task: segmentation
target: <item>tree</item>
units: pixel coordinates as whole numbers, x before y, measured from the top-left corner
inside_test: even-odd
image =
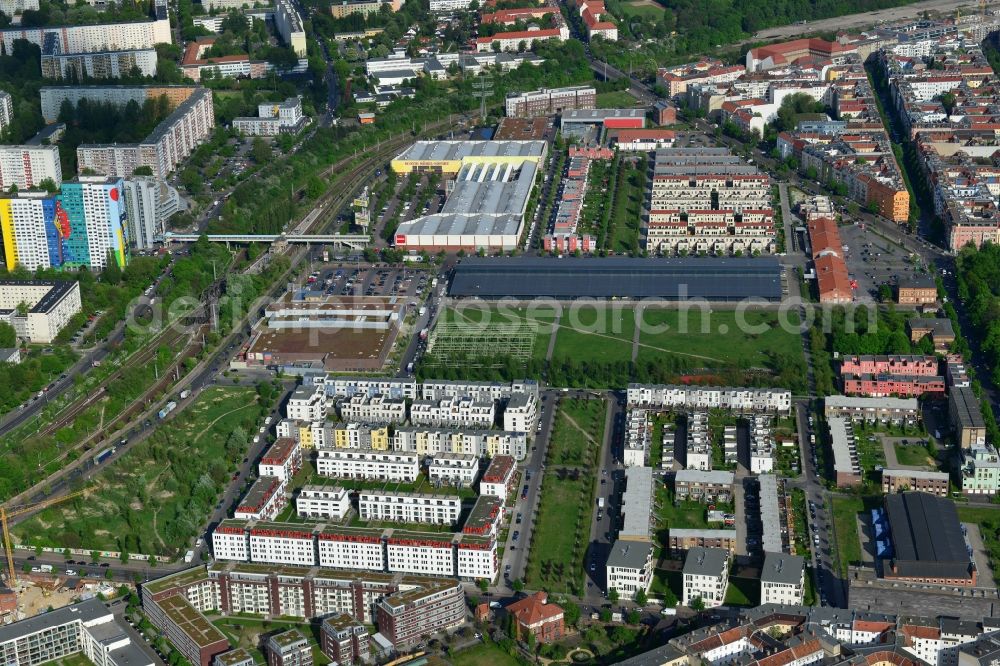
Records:
[[[634,600],[638,605],[643,606],[647,603],[647,596],[646,591],[640,588],[637,591],[634,597]]]
[[[639,624],[641,620],[641,613],[637,610],[633,609],[627,613],[626,618],[626,622],[629,624]]]
[[[703,600],[699,595],[691,600],[690,607],[693,610],[697,612],[703,611],[705,609],[705,605]]]
[[[613,587],[608,590],[608,600],[615,604],[619,599],[619,593],[617,588]]]
[[[519,592],[523,591],[524,587],[524,583],[521,579],[517,579],[512,582],[511,587],[515,592]]]
[[[251,150],[251,156],[257,164],[265,164],[272,158],[272,149],[267,141],[260,137],[255,137],[252,143]]]
[[[567,601],[560,604],[564,611],[564,622],[570,626],[576,626],[581,616],[581,611],[579,606],[575,602]]]
[[[110,285],[117,285],[121,282],[122,276],[122,271],[114,251],[109,249],[106,255],[105,266],[101,274],[101,281]]]
[[[11,348],[18,347],[16,331],[11,325],[4,322],[0,322],[0,348]],[[40,551],[42,547],[38,547],[35,551]]]
[[[489,581],[485,579],[480,579],[476,582],[483,593],[487,592],[489,584]]]
[[[140,176],[152,176],[154,175],[151,167],[147,165],[141,165],[143,166],[136,167],[133,172],[133,175]]]
[[[59,187],[55,183],[53,179],[49,178],[46,178],[39,182],[39,188],[43,189],[50,193],[56,193],[59,191]]]
[[[91,563],[95,564],[99,562],[100,558],[100,552],[96,550],[92,550],[90,553],[90,557]]]
[[[63,554],[65,560],[68,561],[73,558],[69,549],[70,548],[65,548],[67,549],[64,549]]]

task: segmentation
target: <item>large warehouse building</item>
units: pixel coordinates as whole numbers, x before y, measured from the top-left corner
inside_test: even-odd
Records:
[[[477,297],[487,299],[548,297],[558,299],[597,298],[660,298],[677,301],[698,298],[717,301],[735,301],[752,297],[773,301],[780,300],[782,293],[782,268],[774,258],[681,258],[659,259],[624,258],[569,258],[503,257],[487,258],[471,257],[463,260],[456,268],[450,291],[452,297]]]
[[[976,586],[977,572],[953,501],[917,491],[885,496],[885,512],[891,537],[891,553],[879,543],[884,578],[923,583],[930,583],[957,586]],[[876,516],[872,523],[885,522]]]
[[[451,141],[447,142],[418,142],[394,160],[391,167],[397,172],[432,171],[456,179],[445,189],[451,192],[440,212],[415,218],[399,225],[394,240],[396,247],[409,250],[425,250],[508,251],[516,248],[524,227],[524,214],[538,170],[538,163],[546,156],[546,144],[542,141]]]

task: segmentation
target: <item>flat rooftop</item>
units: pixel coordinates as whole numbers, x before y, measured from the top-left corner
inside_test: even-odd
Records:
[[[466,158],[507,158],[520,157],[538,159],[545,153],[546,147],[544,141],[417,141],[396,157],[395,160],[436,162],[445,161],[459,161]]]
[[[111,612],[103,603],[96,599],[91,599],[80,603],[46,612],[8,625],[0,626],[0,646],[8,641],[76,621],[89,622],[111,614]]]
[[[593,298],[662,298],[668,300],[686,300],[696,298],[724,301],[733,301],[756,297],[771,301],[780,300],[782,293],[782,268],[776,258],[671,258],[665,259],[623,258],[469,257],[457,265],[449,294],[454,297],[509,298],[549,297],[558,299]]]
[[[198,647],[203,648],[221,642],[226,642],[226,637],[183,597],[178,594],[156,602],[167,617],[181,629]]]
[[[635,466],[626,469],[626,489],[622,497],[622,511],[624,515],[623,525],[619,533],[619,537],[625,539],[648,539],[650,535],[651,506],[653,494],[653,487],[652,468],[648,467]]]
[[[885,503],[894,550],[893,562],[897,576],[928,578],[968,578],[970,574],[970,557],[954,503],[950,500],[919,492],[907,492],[885,496]]]

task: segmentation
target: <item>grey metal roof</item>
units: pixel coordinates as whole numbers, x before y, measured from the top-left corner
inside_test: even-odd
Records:
[[[719,576],[730,556],[729,549],[695,547],[688,550],[683,569],[683,574]]]
[[[776,258],[672,258],[668,259],[568,257],[561,259],[545,257],[471,257],[465,259],[457,266],[450,290],[452,297],[475,296],[485,298],[513,297],[518,298],[544,297],[565,298],[658,297],[670,300],[701,298],[712,300],[739,300],[752,297],[773,301],[781,300],[781,265]]]
[[[644,538],[649,538],[651,529],[651,508],[653,493],[653,487],[652,468],[637,466],[625,469],[626,481],[626,489],[623,494],[622,499],[623,525],[619,533],[619,537]]]
[[[782,552],[782,545],[780,511],[777,483],[777,477],[773,474],[762,474],[757,477],[760,489],[760,515],[762,523],[762,546],[765,551]]]
[[[894,561],[898,575],[907,577],[962,578],[969,576],[970,559],[954,502],[927,493],[907,492],[899,494],[886,496],[885,502],[895,554]]]
[[[86,623],[111,614],[110,610],[101,602],[95,598],[83,602],[44,613],[4,626],[0,626],[0,645],[6,642],[52,628],[78,621]]]
[[[643,568],[647,562],[653,545],[650,542],[619,540],[611,548],[607,562],[607,567],[638,569]]]
[[[765,552],[765,558],[763,567],[761,571],[761,582],[793,584],[798,584],[801,580],[804,567],[804,557],[772,552]]]
[[[480,214],[434,214],[421,217],[408,222],[401,223],[397,229],[397,234],[414,235],[511,235],[517,234],[521,221],[520,216],[510,215],[495,216]]]
[[[954,407],[953,412],[957,418],[959,427],[966,428],[985,428],[985,423],[982,415],[980,402],[971,388],[965,387],[952,387],[949,393],[949,399]]]
[[[919,404],[917,398],[895,398],[889,397],[881,398],[873,398],[834,395],[824,398],[825,406],[841,409],[859,409],[880,408],[896,410],[914,411],[918,409]]]
[[[661,666],[685,657],[681,651],[669,644],[664,644],[654,649],[629,658],[623,661],[617,662],[617,666]]]
[[[675,474],[675,482],[700,483],[707,484],[728,485],[732,485],[735,477],[734,472],[722,470],[715,470],[707,471],[688,469],[678,470]]]
[[[537,158],[545,153],[545,143],[541,141],[418,141],[402,152],[396,159],[408,161],[441,161],[460,160],[467,157],[516,157]]]

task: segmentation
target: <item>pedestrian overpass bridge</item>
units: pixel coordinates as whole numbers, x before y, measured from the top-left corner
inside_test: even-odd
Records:
[[[269,235],[265,234],[187,234],[171,232],[165,232],[162,237],[163,243],[190,243],[195,242],[204,235],[209,242],[236,243],[240,244],[255,243],[272,243],[280,242],[291,243],[331,245],[339,247],[349,247],[353,249],[363,249],[371,243],[370,236],[362,234],[298,234],[294,233]]]

